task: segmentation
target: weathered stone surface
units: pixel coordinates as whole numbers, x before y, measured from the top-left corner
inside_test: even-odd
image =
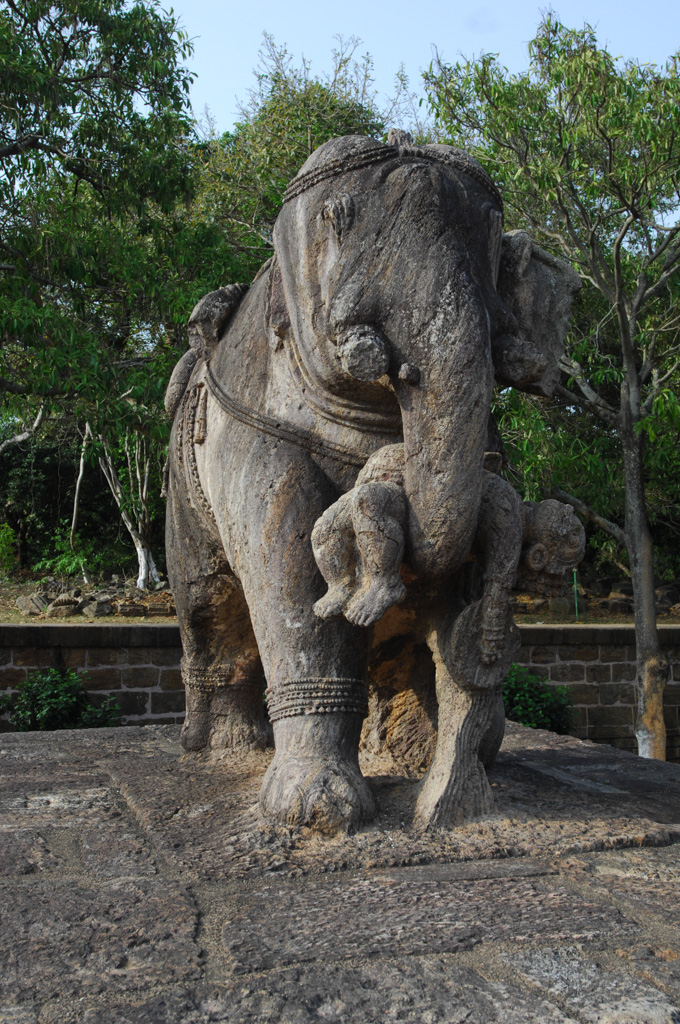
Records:
[[[84,830],[79,837],[80,855],[84,870],[99,878],[108,878],[153,876],[158,873],[156,857],[152,848],[132,829],[113,826]]]
[[[60,857],[54,853],[45,837],[37,832],[27,830],[12,832],[4,832],[0,838],[0,875],[17,876],[34,874],[57,869],[62,862]]]
[[[677,1024],[677,1006],[653,985],[641,983],[639,979],[606,969],[599,963],[587,960],[575,947],[567,947],[559,949],[546,949],[527,952],[516,951],[510,956],[502,958],[524,979],[540,986],[547,996],[555,996],[582,1020],[594,1024]]]
[[[120,818],[121,811],[114,803],[110,789],[103,785],[97,785],[99,778],[82,775],[64,779],[60,786],[54,779],[37,779],[28,785],[6,786],[0,799],[0,831],[10,831],[17,828],[34,828],[79,824],[107,819]]]
[[[35,999],[37,985],[41,1001],[68,995],[135,992],[142,994],[151,986],[190,984],[200,977],[198,950],[193,938],[198,918],[193,901],[182,885],[166,880],[160,882],[124,878],[95,888],[73,882],[26,888],[16,886],[2,893],[0,940],[5,951],[3,971],[3,996],[19,1003]]]
[[[79,611],[87,618],[96,618],[108,616],[113,613],[113,605],[107,601],[100,600],[85,602]]]
[[[21,595],[15,602],[18,609],[26,614],[33,616],[41,615],[47,607],[49,602],[45,596],[41,594],[36,593],[29,595]]]
[[[488,982],[472,969],[453,964],[449,958],[440,957],[425,961],[418,957],[388,959],[378,963],[350,964],[332,964],[325,968],[306,966],[279,972],[253,982],[248,979],[191,1000],[161,996],[140,1005],[86,1013],[83,1024],[174,1024],[204,1024],[227,1021],[231,1024],[316,1024],[320,1021],[355,1024],[386,1020],[418,1024],[577,1024],[576,1020],[541,998],[531,998],[509,985]]]
[[[223,941],[235,973],[257,972],[299,962],[374,957],[387,948],[404,955],[448,953],[470,949],[483,942],[550,942],[556,939],[583,941],[634,933],[635,925],[604,905],[578,898],[556,886],[525,879],[450,881],[444,868],[433,878],[420,878],[417,868],[388,879],[380,875],[335,886],[307,885],[301,890],[274,890],[269,885],[238,903],[238,911],[228,918],[223,930]]]
[[[235,753],[216,763],[207,757],[178,759],[179,726],[2,735],[0,753],[3,799],[0,838],[0,1024],[309,1024],[322,1020],[356,1024],[378,1021],[498,1024],[676,1024],[680,1010],[680,899],[680,768],[511,725],[491,777],[500,813],[452,831],[416,833],[408,827],[419,780],[394,771],[384,752],[362,755],[362,768],[378,801],[378,818],[352,835],[321,836],[307,828],[270,828],[257,810],[257,792],[272,751]]]

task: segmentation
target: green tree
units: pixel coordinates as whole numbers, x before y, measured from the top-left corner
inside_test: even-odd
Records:
[[[191,173],[185,142],[191,127],[187,96],[191,77],[182,62],[191,49],[173,17],[162,14],[153,0],[128,4],[120,0],[70,0],[56,5],[40,1],[8,0],[0,14],[0,84],[4,98],[0,114],[0,322],[0,386],[6,423],[13,419],[19,430],[3,438],[6,443],[37,430],[58,400],[72,400],[96,374],[112,340],[120,354],[127,334],[109,316],[114,299],[111,268],[117,263],[119,286],[137,280],[134,260],[124,260],[120,245],[113,255],[108,249],[121,219],[133,214],[145,235],[150,214],[171,210],[190,187]],[[136,252],[137,265],[145,265],[143,253]]]
[[[203,151],[204,167],[201,191],[194,206],[195,214],[203,223],[220,225],[233,249],[246,260],[253,273],[272,252],[271,234],[287,185],[311,153],[330,138],[350,134],[382,138],[388,124],[407,120],[415,134],[423,138],[429,126],[417,117],[416,106],[403,70],[397,72],[393,97],[381,105],[373,83],[371,57],[357,55],[360,40],[339,38],[337,48],[332,51],[331,73],[315,77],[307,61],[297,66],[289,53],[266,35],[256,74],[256,84],[234,130],[218,138],[210,134]]]
[[[598,45],[593,29],[569,30],[548,14],[530,45],[530,70],[513,76],[491,55],[450,66],[438,60],[425,77],[436,121],[452,140],[476,153],[502,188],[513,227],[526,227],[547,247],[571,261],[606,314],[606,331],[600,318],[572,342],[558,394],[569,409],[596,417],[614,439],[624,487],[624,518],[621,526],[574,499],[575,507],[589,515],[627,550],[634,592],[638,677],[637,747],[643,756],[664,758],[663,692],[669,666],[659,644],[655,609],[653,548],[645,480],[660,423],[678,425],[680,414],[677,392],[679,341],[678,271],[680,267],[680,97],[679,56],[671,57],[664,68],[619,60]]]
[[[148,444],[163,444],[167,433],[161,415],[164,384],[183,341],[183,322],[197,297],[220,281],[227,261],[213,229],[186,220],[186,206],[196,182],[195,142],[188,104],[189,73],[183,63],[192,50],[177,21],[154,1],[94,0],[53,4],[15,0],[0,11],[0,77],[4,97],[0,120],[0,253],[5,254],[0,269],[0,394],[2,398],[0,454],[40,430],[93,429],[102,455],[121,451],[126,470],[119,475],[129,481],[126,447],[137,455],[146,447],[139,486],[133,457],[135,496],[148,496]],[[106,476],[127,527],[137,528],[126,516],[134,500],[123,500],[114,469]],[[143,582],[153,561],[148,550],[139,577]],[[137,525],[149,525],[147,505],[137,518]]]

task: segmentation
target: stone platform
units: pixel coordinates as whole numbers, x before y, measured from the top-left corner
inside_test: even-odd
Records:
[[[255,799],[270,753],[234,756],[217,764],[179,757],[178,726],[0,736],[0,923],[2,955],[0,1013],[1,1024],[223,1024],[393,1021],[438,1024],[680,1024],[680,766],[649,762],[605,746],[510,726],[502,752],[490,774],[499,813],[490,819],[445,833],[418,835],[409,826],[417,783],[375,759],[362,764],[380,803],[379,819],[353,836],[322,837],[298,831],[263,827]]]

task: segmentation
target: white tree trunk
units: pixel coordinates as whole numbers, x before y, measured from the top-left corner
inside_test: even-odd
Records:
[[[160,579],[151,550],[140,535],[131,531],[132,538],[135,546],[138,560],[138,571],[137,588],[141,590],[148,590],[149,580],[155,584],[159,583]]]
[[[154,583],[160,582],[155,562],[147,541],[135,523],[125,507],[123,489],[112,457],[104,438],[100,435],[104,453],[99,459],[100,466],[110,488],[117,505],[123,522],[130,535],[136,550],[138,561],[138,574],[137,585],[138,589],[144,590],[148,589],[149,579]],[[140,494],[143,504],[146,500],[148,487],[148,472],[147,470],[146,487],[141,490]],[[128,467],[130,465],[128,455]]]

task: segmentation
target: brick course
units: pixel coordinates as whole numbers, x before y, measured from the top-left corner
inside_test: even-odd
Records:
[[[144,626],[123,624],[39,625],[0,625],[0,692],[11,692],[28,673],[45,667],[70,668],[85,674],[87,688],[95,704],[101,704],[110,694],[121,704],[121,724],[182,723],[184,716],[184,697],[179,666],[182,653],[178,627],[172,625]]]
[[[635,643],[634,627],[630,626],[554,625],[520,626],[523,644],[517,662],[549,683],[566,685],[571,694],[576,709],[573,733],[583,739],[606,742],[623,749],[635,750],[636,680]],[[664,701],[667,732],[667,754],[669,760],[680,761],[680,719],[678,713],[680,702],[680,626],[659,626],[662,646],[669,658],[671,670]]]
[[[184,697],[179,668],[181,649],[178,627],[173,625],[90,624],[82,625],[0,625],[0,692],[12,690],[30,671],[45,667],[72,668],[87,674],[87,686],[98,703],[111,693],[123,707],[122,724],[177,723],[183,720]],[[517,662],[551,684],[568,686],[575,706],[573,734],[585,739],[606,742],[628,750],[635,750],[634,726],[636,710],[634,629],[628,626],[554,625],[521,626],[522,645]],[[670,682],[666,689],[665,704],[669,760],[680,761],[680,626],[660,626],[661,640],[671,662]]]

